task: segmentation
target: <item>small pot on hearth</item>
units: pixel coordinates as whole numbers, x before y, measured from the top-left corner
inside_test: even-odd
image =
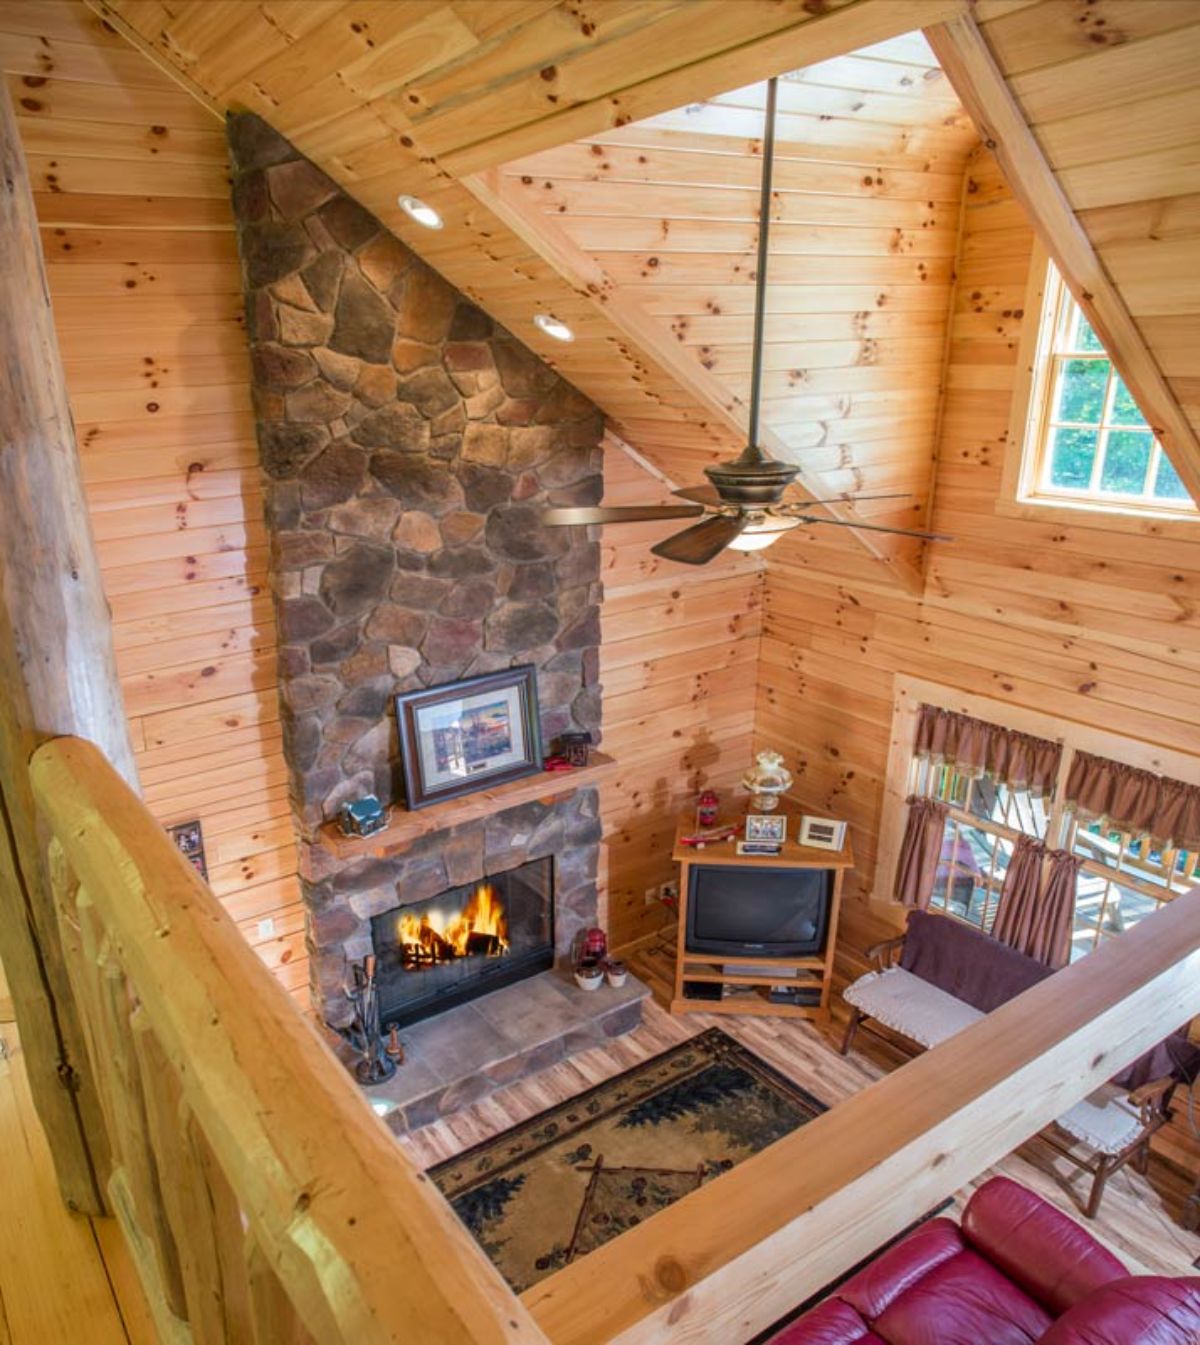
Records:
[[[594,959],[585,959],[576,964],[574,972],[575,981],[581,990],[592,991],[599,989],[604,979],[604,970],[599,961]]]
[[[605,973],[609,987],[620,988],[625,984],[627,977],[627,970],[625,964],[618,959],[610,959],[605,966]]]

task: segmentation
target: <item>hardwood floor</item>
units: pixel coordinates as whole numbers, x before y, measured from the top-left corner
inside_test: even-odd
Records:
[[[539,1113],[711,1026],[719,1026],[832,1106],[903,1062],[900,1054],[869,1040],[843,1058],[837,1049],[843,1023],[822,1031],[808,1021],[695,1014],[672,1018],[663,1007],[671,996],[673,932],[623,955],[633,971],[652,986],[656,1002],[646,1005],[642,1027],[606,1046],[577,1056],[402,1139],[402,1143],[418,1164],[428,1167]],[[1127,1166],[1109,1180],[1099,1216],[1087,1226],[1135,1272],[1178,1275],[1196,1273],[1192,1263],[1200,1254],[1200,1236],[1183,1230],[1177,1220],[1192,1179],[1156,1156],[1144,1178]],[[979,1178],[975,1186],[999,1170],[1028,1186],[1085,1224],[1080,1207],[1090,1179],[1036,1140]],[[970,1188],[957,1193],[956,1210],[970,1194]]]
[[[3,1155],[3,1180],[0,1189],[0,1345],[154,1345],[156,1338],[132,1265],[114,1220],[94,1220],[69,1213],[61,1202],[46,1143],[30,1097],[21,1047],[0,973],[0,1151]]]

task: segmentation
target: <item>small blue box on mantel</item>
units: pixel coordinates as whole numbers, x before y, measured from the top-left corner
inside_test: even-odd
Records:
[[[367,795],[355,800],[347,801],[341,805],[338,815],[339,827],[343,835],[363,837],[371,835],[383,829],[387,822],[387,811],[375,796]]]

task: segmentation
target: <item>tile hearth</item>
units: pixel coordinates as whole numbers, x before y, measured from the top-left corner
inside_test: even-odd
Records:
[[[493,1091],[636,1028],[641,1023],[642,1003],[651,995],[647,986],[630,975],[622,988],[606,986],[585,993],[561,970],[550,970],[413,1025],[400,1033],[406,1059],[392,1079],[363,1091],[396,1133],[414,1130],[484,1098]]]

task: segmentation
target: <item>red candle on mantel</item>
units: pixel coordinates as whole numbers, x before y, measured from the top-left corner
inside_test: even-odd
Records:
[[[716,792],[711,790],[705,790],[699,796],[697,806],[697,825],[702,828],[711,827],[716,824],[719,812],[719,798]]]

